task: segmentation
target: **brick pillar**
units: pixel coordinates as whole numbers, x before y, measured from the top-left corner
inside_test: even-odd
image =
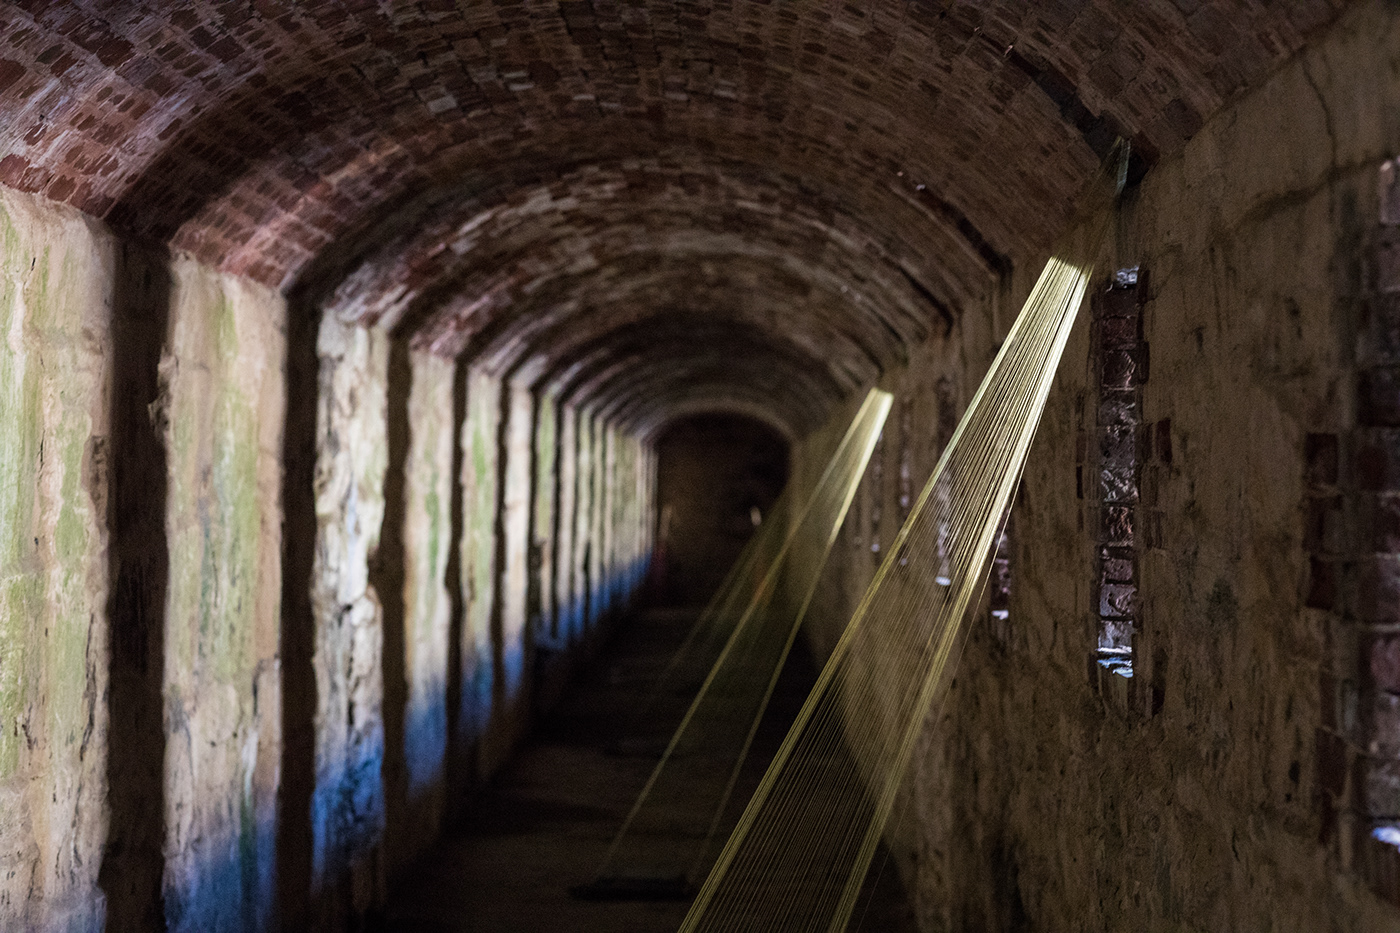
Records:
[[[1117,271],[1105,287],[1097,288],[1091,297],[1094,392],[1092,426],[1081,425],[1076,444],[1077,494],[1081,501],[1081,521],[1094,537],[1095,547],[1090,613],[1095,647],[1089,663],[1091,681],[1099,694],[1124,710],[1152,716],[1162,705],[1162,667],[1149,649],[1150,639],[1143,625],[1139,556],[1144,549],[1162,546],[1162,517],[1155,500],[1162,470],[1171,462],[1170,418],[1152,424],[1144,417],[1143,390],[1148,378],[1149,345],[1144,332],[1144,314],[1149,295],[1147,271],[1135,267]]]
[[[1309,553],[1305,605],[1327,612],[1329,648],[1321,678],[1322,722],[1317,735],[1317,794],[1323,842],[1331,846],[1344,868],[1350,866],[1382,897],[1400,906],[1400,188],[1395,161],[1381,166],[1377,222],[1363,239],[1364,274],[1358,302],[1361,312],[1357,336],[1356,425],[1344,434],[1308,434],[1305,440],[1305,547]]]

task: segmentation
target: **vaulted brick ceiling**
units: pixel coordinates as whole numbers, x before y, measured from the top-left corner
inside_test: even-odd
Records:
[[[1065,222],[1074,199],[1116,133],[1132,137],[1146,164],[1180,147],[1224,101],[1257,80],[1336,14],[1344,0],[1033,0],[841,3],[798,0],[571,2],[448,0],[0,0],[0,182],[77,206],[136,238],[166,244],[362,321],[393,325],[439,353],[467,353],[520,378],[549,381],[640,425],[708,406],[760,411],[795,432],[811,427],[831,402],[899,359],[909,343],[941,328],[1013,261],[1043,249]]]

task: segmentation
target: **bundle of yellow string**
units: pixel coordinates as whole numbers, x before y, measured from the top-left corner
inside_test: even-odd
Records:
[[[816,685],[681,926],[682,933],[838,933],[846,928],[925,716],[946,691],[966,637],[968,621],[984,587],[1004,517],[1018,485],[1056,371],[1085,292],[1106,223],[1105,191],[1121,191],[1127,149],[1119,148],[1090,197],[1089,218],[1076,227],[1045,268],[932,475],[820,675]]]

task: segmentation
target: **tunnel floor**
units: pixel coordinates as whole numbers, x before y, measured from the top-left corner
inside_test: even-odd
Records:
[[[620,622],[613,640],[537,726],[532,739],[501,774],[469,803],[467,816],[395,883],[380,926],[381,933],[466,933],[674,933],[689,907],[685,902],[587,901],[571,897],[569,887],[590,882],[614,834],[647,779],[656,758],[635,752],[636,747],[663,742],[684,713],[684,697],[657,703],[647,738],[627,734],[631,714],[647,697],[651,685],[684,636],[695,615],[688,610],[639,610]],[[745,799],[756,785],[817,675],[809,657],[799,646],[785,669],[739,785]],[[899,876],[891,866],[874,871],[849,929],[901,933],[917,930]],[[875,858],[877,870],[885,861],[882,852]]]

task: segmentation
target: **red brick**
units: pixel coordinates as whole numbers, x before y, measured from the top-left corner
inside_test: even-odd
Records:
[[[0,95],[26,75],[27,71],[23,65],[18,62],[6,59],[0,59]]]
[[[1375,276],[1375,288],[1381,295],[1400,294],[1400,229],[1393,227],[1384,227],[1382,235],[1375,248],[1376,263]]]
[[[1061,230],[1081,185],[1096,170],[1093,141],[1118,128],[1153,158],[1171,155],[1234,90],[1296,53],[1299,41],[1281,6],[1191,0],[1188,25],[1147,5],[1057,3],[1028,14],[956,3],[943,19],[910,5],[898,34],[855,3],[843,9],[737,0],[730,11],[641,0],[628,16],[605,4],[398,4],[392,20],[375,0],[154,4],[119,16],[56,0],[31,6],[38,28],[15,12],[0,12],[0,35],[18,16],[35,34],[0,62],[0,121],[25,111],[26,73],[55,83],[66,100],[106,102],[56,112],[0,163],[0,180],[101,211],[122,233],[189,249],[196,257],[281,288],[303,280],[334,295],[340,275],[355,270],[359,298],[336,309],[367,323],[413,307],[423,343],[447,348],[474,334],[517,334],[520,316],[558,307],[589,307],[588,316],[554,324],[548,339],[565,354],[684,294],[683,318],[775,341],[759,308],[802,307],[816,354],[790,359],[767,379],[808,386],[814,399],[849,390],[900,358],[901,347],[945,325],[968,292],[1014,257],[1040,254]],[[1106,360],[1105,383],[1131,391],[1147,377],[1148,353],[1136,349],[1144,286],[1104,295],[1107,344],[1130,353]],[[739,238],[760,257],[717,261],[717,284],[696,288],[694,264],[650,262],[675,233],[724,249]],[[916,256],[921,294],[882,283]],[[860,282],[867,309],[857,316],[829,282]],[[474,248],[461,255],[445,247],[480,219]],[[1170,432],[1145,445],[1168,459]],[[619,198],[618,187],[641,175],[647,185]],[[1388,452],[1375,472],[1390,483]],[[1131,513],[1114,533],[1131,537]],[[457,105],[429,112],[448,93]]]
[[[1400,760],[1363,755],[1356,758],[1356,778],[1357,802],[1360,812],[1372,818],[1400,818]]]
[[[1373,623],[1391,623],[1400,622],[1400,558],[1392,555],[1369,555],[1357,560],[1351,568],[1349,584],[1350,595],[1348,608],[1356,618]]]
[[[1368,675],[1368,683],[1378,690],[1400,694],[1400,636],[1374,636],[1362,642],[1361,646],[1363,671]]]
[[[1400,165],[1394,159],[1382,164],[1378,172],[1379,220],[1381,224],[1389,226],[1400,226]]]

